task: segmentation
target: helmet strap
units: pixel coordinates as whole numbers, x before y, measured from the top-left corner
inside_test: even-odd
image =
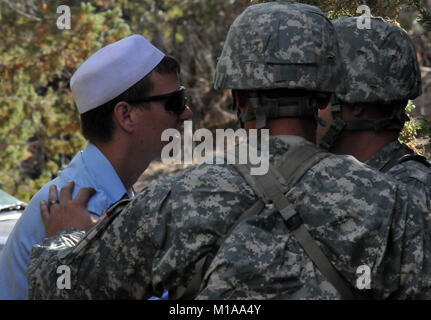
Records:
[[[405,114],[404,109],[394,109],[389,117],[377,119],[377,120],[360,119],[344,120],[342,119],[341,104],[339,100],[335,99],[331,106],[331,113],[333,118],[333,122],[319,143],[319,146],[329,151],[334,145],[343,130],[350,131],[363,131],[367,130],[382,131],[398,131],[402,130],[404,123],[408,118]]]
[[[236,96],[234,92],[234,90],[231,90],[232,99],[232,103],[231,110],[237,110],[237,116],[238,122],[240,126],[240,128],[244,128],[245,124],[242,120],[241,115],[241,111],[237,106]]]
[[[267,115],[261,102],[261,97],[258,92],[252,91],[248,93],[248,97],[250,101],[253,108],[254,118],[255,120],[256,118],[256,129],[260,129],[268,127],[267,126]],[[245,122],[249,120],[244,121]],[[250,113],[252,112],[247,112]]]
[[[347,122],[342,119],[341,105],[338,99],[334,98],[334,100],[331,104],[330,109],[332,115],[333,121],[332,123],[319,143],[319,146],[329,151],[335,143],[338,138],[345,127]],[[326,123],[322,125],[326,127]]]

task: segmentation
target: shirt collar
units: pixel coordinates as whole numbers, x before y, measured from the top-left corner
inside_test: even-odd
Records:
[[[97,188],[103,190],[110,199],[114,202],[118,201],[127,192],[123,184],[111,163],[99,149],[93,144],[90,142],[82,152],[82,159]]]
[[[365,162],[367,165],[379,170],[380,170],[387,165],[390,161],[394,159],[401,150],[403,146],[398,140],[396,140],[388,144],[369,159]],[[395,159],[398,160],[399,157]]]

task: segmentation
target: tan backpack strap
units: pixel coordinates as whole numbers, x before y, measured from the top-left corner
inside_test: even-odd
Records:
[[[306,145],[294,146],[290,147],[288,151],[284,154],[280,163],[277,168],[277,172],[283,177],[286,184],[288,190],[290,190],[302,177],[309,169],[331,154],[321,149],[314,145]]]

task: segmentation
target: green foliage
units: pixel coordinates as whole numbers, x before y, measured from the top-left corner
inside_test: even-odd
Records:
[[[411,116],[412,111],[414,110],[415,106],[413,103],[413,101],[409,100],[408,104],[405,109],[408,116],[410,120],[405,123],[403,129],[400,134],[399,139],[401,142],[407,145],[412,149],[422,154],[423,154],[423,149],[419,148],[417,144],[416,138],[417,134],[420,129],[420,124],[416,119]]]
[[[418,11],[418,21],[425,29],[430,30],[431,30],[431,12],[424,5],[425,0],[403,0],[405,1],[400,1],[404,6],[413,8],[414,9]]]
[[[53,177],[66,161],[60,161],[60,157],[69,160],[86,143],[79,132],[80,125],[68,85],[68,81],[73,71],[88,55],[107,43],[115,41],[130,34],[130,29],[121,17],[122,13],[119,8],[99,12],[90,4],[76,2],[72,9],[71,30],[59,30],[56,25],[59,14],[56,14],[57,5],[55,1],[38,1],[38,7],[26,7],[26,2],[1,2],[2,22],[0,26],[0,32],[5,35],[0,42],[0,78],[1,82],[0,107],[0,179],[2,187],[26,202],[37,189]],[[27,140],[37,136],[43,146],[43,159],[39,175],[34,181],[22,175],[22,164],[33,155],[29,150]]]
[[[143,34],[158,47],[181,60],[183,80],[190,89],[196,120],[202,119],[206,107],[212,99],[217,99],[212,89],[212,80],[216,59],[221,50],[222,42],[232,20],[250,3],[246,0],[216,1],[184,0],[161,0],[127,1],[99,0],[90,2],[70,1],[66,3],[71,9],[71,30],[59,30],[56,25],[57,19],[60,15],[56,13],[58,2],[50,0],[26,1],[0,1],[0,33],[2,37],[0,44],[0,181],[1,187],[26,202],[45,183],[57,175],[58,171],[66,166],[76,152],[84,147],[85,141],[80,132],[80,121],[69,88],[69,79],[78,66],[97,49],[133,33]],[[30,141],[36,141],[38,147],[30,149]],[[218,104],[214,103],[213,112],[217,109]]]
[[[424,143],[423,150],[423,154],[427,159],[431,159],[431,147],[430,143],[431,139],[431,120],[427,118],[422,116],[417,119],[420,123],[420,127],[418,128],[417,137],[429,143]]]

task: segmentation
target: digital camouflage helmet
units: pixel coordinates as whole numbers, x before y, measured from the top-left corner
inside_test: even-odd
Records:
[[[256,118],[256,125],[258,129],[266,126],[266,119],[290,116],[314,116],[314,103],[311,95],[289,99],[269,99],[263,94],[264,90],[279,89],[300,89],[316,93],[343,93],[345,89],[343,78],[345,71],[339,51],[335,30],[332,24],[317,7],[289,1],[278,1],[249,6],[233,23],[228,33],[221,56],[218,61],[215,75],[214,84],[215,89],[228,89],[247,90],[253,93],[249,96],[254,108],[254,114],[242,120],[250,120]]]
[[[333,21],[339,42],[340,48],[347,71],[347,77],[346,81],[347,89],[345,93],[336,93],[336,101],[330,106],[334,121],[320,143],[325,148],[330,149],[343,130],[401,130],[407,118],[403,105],[398,102],[416,98],[421,94],[421,77],[414,46],[408,35],[400,28],[377,17],[370,17],[370,28],[358,28],[358,17],[343,17]],[[388,117],[375,120],[366,120],[358,119],[347,121],[343,120],[341,114],[342,107],[339,101],[351,104],[368,104],[378,107],[384,107],[393,106],[392,114]]]
[[[371,29],[357,29],[358,17],[343,17],[333,21],[337,34],[342,55],[347,69],[348,89],[344,94],[337,94],[337,98],[347,103],[364,103],[387,102],[417,98],[421,93],[421,78],[420,71],[416,56],[416,50],[409,36],[400,28],[377,17],[371,17]]]

